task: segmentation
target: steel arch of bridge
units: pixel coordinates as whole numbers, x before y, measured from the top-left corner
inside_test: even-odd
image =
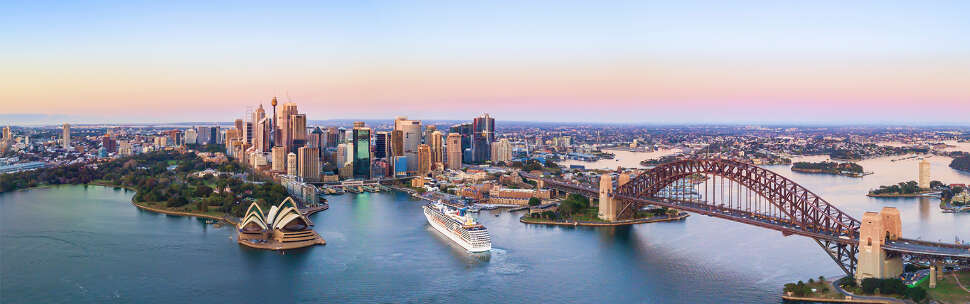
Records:
[[[852,275],[855,271],[859,229],[861,222],[840,210],[817,195],[791,180],[771,171],[750,164],[724,159],[686,159],[660,165],[644,172],[616,189],[616,197],[621,203],[620,214],[629,214],[645,205],[659,205],[742,222],[780,231],[786,234],[798,234],[812,238],[826,251],[847,274]],[[781,212],[777,214],[766,214],[740,208],[718,206],[710,204],[656,197],[661,190],[684,178],[699,173],[719,176],[737,183],[760,196]],[[772,218],[765,221],[755,220],[755,218]]]

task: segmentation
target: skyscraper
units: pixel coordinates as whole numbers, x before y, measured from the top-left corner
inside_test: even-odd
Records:
[[[290,123],[292,129],[290,133],[291,138],[290,143],[290,147],[291,151],[299,148],[300,147],[305,146],[306,142],[307,134],[307,123],[305,114],[295,114],[290,116]]]
[[[375,159],[380,159],[387,158],[391,155],[390,150],[390,133],[386,132],[376,132],[374,138],[374,155]]]
[[[391,153],[391,156],[404,156],[404,147],[403,130],[393,130],[391,133],[391,145],[390,149]]]
[[[298,172],[299,176],[305,181],[310,182],[316,182],[320,180],[320,172],[319,149],[315,147],[307,147],[306,146],[298,148],[298,159],[299,157]]]
[[[287,152],[293,151],[293,133],[292,135],[293,128],[291,120],[292,115],[298,114],[297,109],[297,104],[290,102],[285,104],[284,104],[278,113],[276,118],[278,122],[277,129],[280,134],[280,138],[276,144],[287,148]],[[305,129],[305,123],[304,125],[304,131]]]
[[[417,157],[417,161],[416,174],[419,176],[424,176],[428,175],[431,171],[431,154],[430,147],[425,144],[421,144],[418,146]]]
[[[338,130],[336,127],[329,127],[328,129],[327,127],[326,138],[326,146],[336,148],[339,143],[339,139]]]
[[[472,127],[473,131],[472,136],[472,163],[484,163],[490,159],[491,143],[494,142],[494,118],[491,118],[487,113],[482,116],[478,117],[473,120]]]
[[[271,153],[272,155],[272,170],[278,172],[286,172],[286,155],[285,148],[281,146],[274,146]]]
[[[269,120],[263,121],[267,116],[261,104],[253,113],[248,125],[245,126],[249,135],[248,136],[246,143],[249,143],[258,148],[262,151],[266,151],[271,146],[268,140],[268,136],[266,135],[269,131],[271,122]],[[259,123],[265,123],[261,130],[260,128]],[[256,143],[257,140],[261,140],[259,144]]]
[[[66,123],[61,127],[63,127],[62,134],[62,147],[65,149],[69,149],[71,145],[70,130],[70,125]],[[12,139],[9,134],[10,133],[9,128],[8,126],[5,130],[4,139],[7,140],[12,140]]]
[[[460,135],[460,146],[462,147],[461,154],[462,152],[463,161],[467,162],[471,162],[470,152],[468,155],[465,150],[471,150],[471,139],[473,131],[472,127],[472,123],[464,123],[455,125],[450,128],[451,129],[450,133],[455,133]]]
[[[371,129],[363,126],[363,122],[353,128],[353,174],[355,178],[370,178],[370,135]]]
[[[405,117],[397,117],[395,120],[395,130],[401,130],[403,137],[403,145],[404,155],[408,157],[408,168],[417,168],[417,148],[421,141],[422,133],[421,121],[417,120],[409,120]]]
[[[449,133],[447,139],[447,169],[457,170],[461,168],[462,156],[461,135],[457,133]]]
[[[347,161],[347,144],[345,143],[341,143],[337,145],[335,156],[335,161],[334,161],[337,168],[342,168],[346,165]]]
[[[444,168],[439,168],[443,162],[443,134],[439,131],[434,131],[429,135],[428,140],[428,144],[430,148],[432,168],[434,170],[439,170]]]
[[[267,152],[270,148],[269,137],[270,127],[271,129],[269,118],[263,117],[257,122],[253,128],[253,137],[251,141],[252,146],[259,152]]]
[[[307,138],[307,147],[313,147],[318,148],[318,156],[322,161],[323,157],[323,153],[326,149],[325,144],[325,136],[323,132],[319,127],[315,127],[309,134]]]

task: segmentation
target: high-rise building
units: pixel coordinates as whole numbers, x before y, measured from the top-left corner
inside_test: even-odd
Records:
[[[439,131],[433,131],[428,137],[428,144],[430,148],[432,168],[434,170],[439,170],[443,168],[438,168],[439,164],[443,164],[443,146],[444,146],[442,133]]]
[[[133,155],[133,151],[132,146],[128,141],[124,140],[118,142],[118,150],[120,155],[127,156]]]
[[[287,155],[287,159],[286,163],[287,167],[287,175],[297,176],[298,174],[298,163],[297,156],[294,152],[289,152]]]
[[[507,162],[511,159],[512,151],[511,145],[507,138],[502,138],[502,139],[492,144],[491,158],[492,164],[497,164],[501,162]]]
[[[471,144],[471,139],[473,131],[472,127],[472,123],[463,123],[461,124],[455,125],[450,128],[450,133],[458,133],[461,137],[461,146],[463,149],[462,151],[463,155],[466,149],[470,150]],[[470,159],[469,159],[465,161],[470,161]]]
[[[201,127],[197,127],[197,134],[198,132],[197,140],[198,144],[202,145],[215,144],[218,142],[219,127],[217,126],[208,127],[204,126],[199,126]]]
[[[306,146],[298,148],[299,167],[298,172],[299,176],[306,182],[316,182],[320,180],[320,172],[319,149],[316,147],[307,147]]]
[[[263,105],[259,105],[256,110],[252,113],[252,117],[246,126],[248,134],[249,134],[245,142],[251,144],[259,150],[264,152],[270,149],[271,145],[269,142],[269,136],[267,135],[271,130],[271,122],[268,120],[263,120],[267,118]],[[260,126],[261,123],[265,125]]]
[[[305,114],[296,114],[291,116],[290,121],[292,130],[290,131],[291,137],[291,145],[290,149],[294,150],[306,145],[307,137],[307,122]]]
[[[337,145],[335,156],[335,164],[338,169],[342,168],[346,165],[347,161],[347,143],[341,143]]]
[[[323,161],[323,155],[325,151],[326,147],[325,142],[326,140],[324,132],[319,127],[315,127],[308,135],[307,140],[307,146],[312,147],[318,148],[318,157]]]
[[[101,140],[102,144],[102,147],[109,153],[117,152],[117,142],[108,135],[104,135]]]
[[[349,141],[348,137],[348,133],[346,129],[342,127],[341,127],[337,129],[337,142],[340,143],[346,143]]]
[[[244,134],[241,132],[245,132],[244,127],[245,129],[245,124],[243,119],[236,119],[234,122],[234,128],[240,132],[239,134]]]
[[[353,173],[354,178],[369,178],[370,174],[370,135],[371,129],[363,126],[362,122],[358,125],[356,122],[353,131]]]
[[[338,135],[339,130],[335,127],[330,127],[327,129],[326,136],[326,146],[329,147],[336,148],[339,143],[339,133]]]
[[[8,141],[12,140],[12,133],[9,126],[5,126],[2,133],[2,140],[4,141]]]
[[[431,151],[429,146],[425,144],[420,144],[418,147],[417,157],[417,161],[416,174],[419,176],[424,176],[428,175],[431,171]]]
[[[272,155],[272,170],[278,172],[286,172],[286,155],[285,148],[281,146],[274,146],[271,153]]]
[[[423,141],[422,143],[426,144],[431,145],[431,139],[434,132],[437,131],[437,127],[434,125],[429,125],[425,127],[425,128],[423,136]]]
[[[461,134],[452,132],[448,134],[447,141],[447,169],[457,170],[461,168],[462,157]]]
[[[391,156],[404,156],[404,136],[402,130],[393,130],[391,133],[391,145],[390,149],[391,153]]]
[[[921,189],[930,189],[930,164],[925,158],[920,158],[918,168],[919,169],[918,174],[918,187]]]
[[[11,130],[9,126],[5,126],[2,133],[2,141],[4,142],[8,142],[13,141],[13,138]],[[65,124],[64,126],[69,129],[69,125]],[[68,137],[69,139],[69,132],[67,132]]]
[[[298,114],[296,103],[289,102],[289,103],[284,104],[278,113],[276,118],[278,123],[277,125],[278,133],[280,133],[280,137],[278,140],[277,145],[286,147],[287,152],[293,151],[293,131],[292,116]],[[305,123],[304,125],[304,131],[305,129]]]
[[[62,147],[65,149],[69,149],[71,145],[70,130],[70,125],[66,123],[61,127],[63,127],[62,134]],[[4,139],[8,141],[12,140],[12,138],[9,134],[9,126],[5,130]]]
[[[422,139],[422,128],[421,121],[417,120],[409,120],[405,117],[397,117],[395,120],[395,130],[402,130],[404,155],[408,157],[408,168],[417,168],[417,149]]]
[[[257,121],[253,129],[253,137],[251,143],[255,150],[259,152],[265,152],[270,150],[269,134],[271,129],[269,118],[264,117]]]
[[[478,117],[473,120],[472,127],[473,131],[472,136],[472,163],[484,163],[490,159],[491,143],[494,142],[494,119],[487,114],[483,114],[485,115]]]
[[[387,158],[391,155],[390,150],[390,132],[376,132],[374,136],[374,155],[375,159],[382,159]]]
[[[184,141],[186,144],[190,144],[194,145],[198,143],[197,141],[198,135],[198,134],[194,128],[189,128],[184,131]]]

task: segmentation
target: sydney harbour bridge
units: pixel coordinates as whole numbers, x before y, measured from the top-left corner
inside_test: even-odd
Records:
[[[848,275],[859,279],[867,277],[887,278],[898,276],[902,271],[904,261],[928,263],[936,268],[948,264],[964,264],[970,262],[970,245],[921,241],[902,237],[899,213],[895,208],[885,208],[879,212],[866,212],[860,220],[840,210],[833,204],[795,182],[774,172],[746,163],[725,159],[685,159],[664,164],[648,169],[633,177],[621,174],[614,183],[608,174],[602,175],[598,186],[590,182],[568,182],[554,178],[521,173],[523,177],[537,181],[539,186],[563,192],[576,194],[599,200],[601,217],[612,221],[632,218],[638,210],[650,206],[671,208],[724,219],[779,231],[784,235],[801,235],[814,240],[838,265]]]

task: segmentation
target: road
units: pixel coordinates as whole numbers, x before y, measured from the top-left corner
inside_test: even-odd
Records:
[[[914,304],[916,303],[908,300],[902,300],[888,297],[872,296],[856,295],[848,292],[841,288],[842,287],[835,283],[841,281],[844,277],[830,281],[830,284],[835,290],[844,295],[851,298],[856,299],[874,300],[885,301],[891,303]]]

